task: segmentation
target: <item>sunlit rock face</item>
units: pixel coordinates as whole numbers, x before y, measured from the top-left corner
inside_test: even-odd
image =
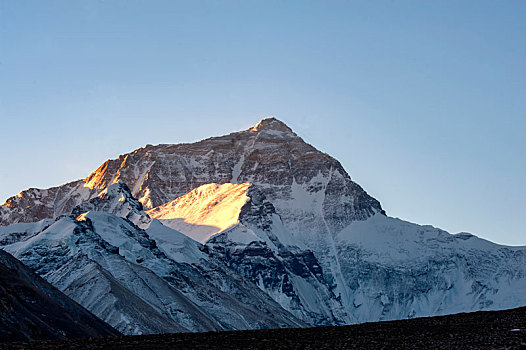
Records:
[[[282,122],[269,117],[247,130],[190,144],[147,146],[106,162],[85,179],[45,190],[29,189],[10,199],[0,207],[0,245],[19,257],[86,307],[94,307],[86,277],[98,281],[114,280],[123,285],[122,299],[157,307],[155,312],[144,306],[153,317],[131,316],[130,322],[118,323],[121,318],[107,316],[134,313],[109,299],[101,308],[108,319],[127,332],[143,329],[147,332],[159,331],[163,319],[189,330],[235,329],[352,323],[522,306],[526,304],[526,248],[500,246],[468,234],[453,235],[431,226],[420,226],[386,216],[378,202],[352,181],[337,160],[307,144]],[[149,293],[147,282],[139,291],[124,272],[130,270],[155,282],[167,294],[157,295]],[[89,267],[89,274],[77,275],[76,269],[82,264]],[[193,309],[190,320],[179,312],[183,306]],[[207,328],[198,327],[200,316],[209,321]],[[65,237],[70,237],[65,251],[61,249]],[[68,262],[63,269],[57,263],[66,258]],[[76,227],[86,228],[78,238]]]
[[[333,233],[346,226],[353,220],[363,220],[382,210],[379,202],[372,198],[358,185],[353,182],[337,160],[306,143],[284,124],[273,118],[263,120],[253,128],[225,136],[207,139],[193,144],[147,146],[105,163],[85,180],[89,187],[103,189],[119,179],[127,184],[136,198],[149,210],[181,196],[206,183],[243,183],[248,182],[260,187],[269,200],[275,204],[285,223],[298,233],[303,232],[313,225],[322,226]],[[301,214],[301,223],[296,219]]]
[[[149,210],[187,193],[203,184],[212,183],[250,183],[260,185],[269,199],[300,200],[299,196],[322,193],[315,204],[326,213],[330,229],[335,230],[354,219],[364,219],[381,210],[380,204],[354,183],[336,160],[306,143],[283,123],[274,118],[267,118],[248,130],[189,144],[147,146],[105,162],[84,180],[45,190],[30,189],[11,199],[2,207],[2,224],[9,224],[18,221],[35,221],[43,216],[52,217],[66,213],[81,202],[96,195],[114,182],[120,180],[130,188],[132,194]],[[38,215],[33,209],[25,208],[30,202],[34,208],[35,201],[40,202],[43,209]],[[12,209],[16,207],[16,213],[7,215]]]
[[[17,195],[9,198],[0,208],[0,225],[7,225],[20,222],[33,222],[48,218],[53,218],[65,213],[69,213],[74,207],[95,195],[101,191],[88,189],[84,180],[78,180],[63,185],[46,189],[40,189],[32,188],[22,191]]]

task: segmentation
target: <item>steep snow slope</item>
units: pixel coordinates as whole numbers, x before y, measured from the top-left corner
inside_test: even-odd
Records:
[[[76,213],[89,209],[107,210],[120,215],[132,216],[146,228],[146,232],[162,252],[175,261],[195,265],[206,271],[218,271],[214,263],[225,264],[256,284],[283,307],[310,324],[335,324],[344,322],[342,307],[323,280],[319,265],[312,253],[301,251],[294,243],[291,235],[283,226],[273,207],[262,194],[248,183],[240,184],[210,184],[204,185],[173,201],[148,213],[170,227],[180,229],[184,234],[170,229],[155,219],[150,220],[143,211],[123,210],[119,208],[137,208],[140,203],[125,203],[135,201],[124,184],[118,183],[110,185],[112,196],[97,197],[74,209]],[[125,235],[113,231],[120,219],[104,213],[88,212],[78,217],[91,219],[97,231],[110,243],[120,248],[120,252],[132,261],[141,260],[142,264],[161,276],[166,274],[166,262],[152,257],[144,252],[145,243],[130,245],[129,234]],[[200,239],[203,243],[220,232],[222,237],[206,247],[189,238]],[[217,243],[224,242],[222,248],[228,243],[231,251],[235,250],[236,264]],[[257,258],[274,261],[274,265],[269,264],[264,268],[252,261]],[[133,227],[123,228],[121,223],[120,231],[127,232],[134,231]],[[225,275],[218,283],[222,283],[230,277]],[[264,274],[275,277],[262,279]]]
[[[154,227],[150,227],[146,232],[133,225],[133,224],[111,214],[99,212],[90,212],[81,216],[79,220],[88,220],[92,222],[95,230],[109,243],[119,248],[119,253],[131,261],[137,262],[162,277],[183,292],[183,294],[202,309],[210,319],[214,320],[225,329],[237,329],[273,327],[278,327],[282,324],[298,326],[302,324],[272,301],[266,294],[258,290],[256,286],[245,282],[231,271],[206,260],[194,263],[198,268],[180,263],[170,259],[162,249],[158,249],[156,241],[150,238],[148,231],[154,237],[159,236]],[[194,320],[204,319],[205,315],[201,315]],[[180,233],[174,231],[174,237],[179,237]],[[270,313],[274,314],[273,318],[269,317]],[[166,233],[166,227],[161,230]]]
[[[273,206],[256,187],[248,184],[208,184],[195,189],[191,193],[148,212],[152,216],[194,238],[200,222],[209,223],[208,216],[229,218],[226,225],[203,226],[211,235],[201,237],[211,253],[256,283],[284,307],[312,324],[360,322],[442,314],[485,309],[503,309],[525,304],[526,296],[519,292],[526,286],[526,249],[499,246],[467,234],[453,235],[431,227],[421,226],[377,214],[367,220],[353,222],[337,234],[334,241],[347,299],[340,300],[334,293],[336,289],[325,276],[315,256],[304,266],[316,275],[316,265],[321,278],[300,282],[296,280],[302,273],[288,264],[287,257],[310,253],[303,245],[295,246],[297,242],[283,225]],[[193,222],[188,231],[180,222]],[[325,310],[318,305],[320,300],[326,301]],[[325,287],[321,293],[317,281]],[[239,214],[237,218],[231,216],[232,211]],[[342,305],[347,305],[346,310],[342,313]]]
[[[153,218],[145,230],[149,237],[155,241],[161,251],[162,251],[169,257],[175,261],[180,263],[195,264],[197,265],[202,264],[210,257],[204,252],[203,245],[180,232],[162,224],[159,220]]]
[[[157,309],[144,300],[152,299],[151,293],[157,291],[165,282],[150,271],[127,261],[118,254],[118,249],[101,238],[94,230],[90,221],[79,221],[69,217],[63,217],[41,230],[38,222],[34,231],[27,230],[27,236],[17,234],[17,225],[0,228],[0,237],[17,235],[20,240],[3,247],[17,257],[56,287],[117,329],[127,334],[175,332],[186,330],[170,318],[164,310]],[[172,297],[177,300],[179,294]]]
[[[14,341],[42,339],[54,339],[113,336],[121,334],[99,319],[41,278],[19,261],[6,252],[0,249],[0,341]]]
[[[344,277],[350,292],[347,305],[351,305],[350,311],[356,322],[396,319],[482,310],[494,310],[510,308],[526,304],[526,247],[508,247],[495,244],[466,233],[453,235],[431,226],[422,226],[376,214],[368,220],[353,223],[339,233],[336,239],[336,243]]]

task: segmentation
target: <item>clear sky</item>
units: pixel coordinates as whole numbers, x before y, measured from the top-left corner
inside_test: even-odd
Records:
[[[0,11],[0,202],[28,187],[49,187],[86,176],[104,161],[148,144],[189,142],[247,128],[265,116],[273,115],[285,122],[311,144],[339,159],[354,180],[380,201],[389,215],[455,232],[466,231],[502,244],[526,245],[526,1],[513,0],[435,1],[291,1],[203,1],[1,0]]]

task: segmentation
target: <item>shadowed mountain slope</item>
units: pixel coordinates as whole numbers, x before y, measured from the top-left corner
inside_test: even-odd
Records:
[[[58,339],[88,337],[96,337],[115,336],[121,333],[102,321],[37,275],[19,261],[6,252],[0,249],[0,341],[30,340],[39,339]]]

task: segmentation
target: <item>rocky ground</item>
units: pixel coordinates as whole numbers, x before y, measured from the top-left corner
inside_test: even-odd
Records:
[[[370,323],[348,326],[324,327],[300,329],[286,329],[222,332],[194,333],[172,334],[72,340],[64,341],[46,341],[23,343],[8,343],[0,344],[0,349],[151,349],[296,349],[362,349],[366,348],[381,349],[404,348],[409,349],[436,348],[449,349],[479,349],[483,348],[526,349],[526,307],[509,310],[486,312],[480,312],[396,321]]]

